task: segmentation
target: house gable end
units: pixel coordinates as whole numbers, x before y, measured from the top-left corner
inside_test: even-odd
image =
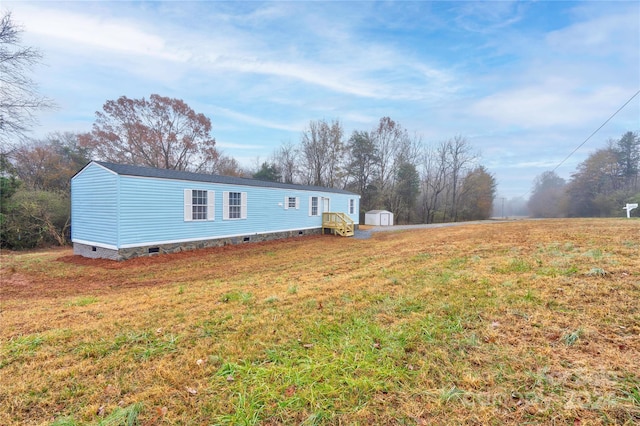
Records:
[[[71,181],[71,237],[73,241],[93,242],[100,245],[117,246],[119,242],[119,176],[112,171],[92,161],[73,177]]]
[[[98,167],[109,173],[114,175],[118,175],[118,173],[103,165],[98,162],[94,161],[91,161],[75,174],[71,179],[72,182],[79,176],[84,173],[87,169],[89,169],[93,167]]]

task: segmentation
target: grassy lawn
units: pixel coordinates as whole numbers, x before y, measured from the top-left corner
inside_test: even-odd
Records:
[[[25,253],[5,253],[1,256],[0,319],[0,424],[108,425],[295,424],[571,424],[635,424],[640,422],[640,221],[623,219],[522,221],[373,234],[370,240],[320,236],[220,248],[118,262],[77,258],[68,249]]]

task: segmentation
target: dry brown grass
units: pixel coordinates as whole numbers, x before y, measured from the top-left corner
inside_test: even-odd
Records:
[[[640,223],[635,219],[521,221],[375,234],[370,241],[321,236],[204,250],[121,262],[81,259],[66,250],[3,254],[0,299],[0,424],[126,424],[126,415],[139,424],[577,424],[632,424],[640,420]]]

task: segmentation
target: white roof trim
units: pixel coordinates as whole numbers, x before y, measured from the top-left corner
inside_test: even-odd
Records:
[[[94,165],[116,176],[119,175],[114,171],[109,169],[99,164],[94,161],[92,161],[86,165],[71,178],[72,181],[89,167],[92,165]]]
[[[108,244],[89,241],[78,239],[72,239],[72,242],[86,245],[91,246],[99,247],[107,249],[116,250],[119,248],[115,245]]]

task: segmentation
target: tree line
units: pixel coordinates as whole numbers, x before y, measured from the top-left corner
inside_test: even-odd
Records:
[[[528,205],[532,216],[545,218],[552,217],[613,217],[626,215],[622,208],[628,203],[640,203],[640,137],[637,132],[627,131],[620,138],[607,141],[606,146],[591,153],[577,168],[568,181],[560,177],[553,171],[544,172],[535,179]],[[637,215],[637,211],[632,212]]]
[[[263,162],[253,177],[268,180],[340,188],[350,190],[361,195],[361,220],[367,210],[382,209],[393,211],[398,223],[427,223],[451,221],[485,219],[491,215],[492,204],[496,189],[495,179],[479,161],[479,155],[464,137],[458,136],[433,144],[426,143],[419,137],[410,135],[408,131],[390,117],[382,117],[377,124],[368,130],[355,130],[347,138],[339,119],[311,121],[302,133],[298,144],[284,143],[272,155],[268,161]]]

